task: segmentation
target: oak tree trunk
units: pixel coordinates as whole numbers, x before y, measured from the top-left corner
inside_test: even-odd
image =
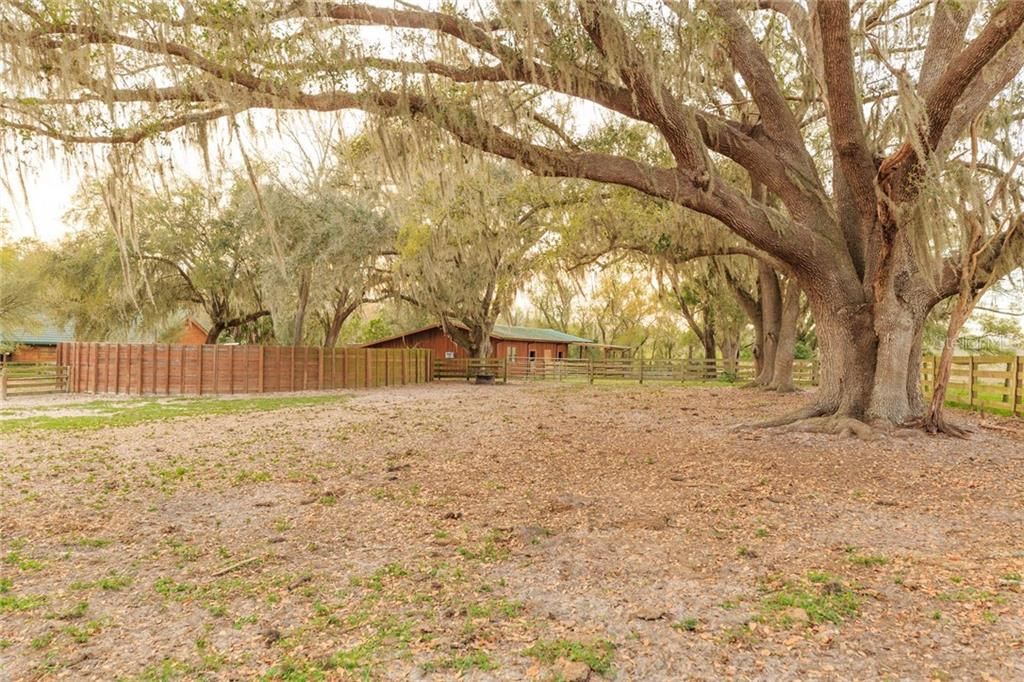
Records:
[[[782,307],[780,287],[777,274],[771,266],[758,262],[758,283],[761,299],[761,326],[762,330],[761,347],[762,364],[754,381],[759,386],[770,386],[773,382],[781,321],[781,311]]]
[[[216,344],[219,338],[225,330],[224,324],[220,322],[214,322],[208,331],[204,344]]]
[[[298,346],[302,345],[304,325],[308,303],[310,283],[308,277],[303,275],[300,281],[299,286],[296,310],[294,315],[292,335],[292,346]]]
[[[785,294],[783,298],[778,341],[771,381],[768,387],[772,390],[780,392],[792,392],[796,390],[793,381],[793,369],[797,336],[797,330],[800,313],[800,303],[801,291],[796,281],[790,280],[786,287]]]

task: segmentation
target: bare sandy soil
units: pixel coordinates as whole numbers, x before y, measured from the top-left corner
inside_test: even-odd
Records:
[[[738,389],[560,386],[475,386],[452,383],[355,394],[350,401],[300,408],[155,422],[122,428],[86,431],[25,431],[0,437],[0,679],[501,679],[1024,679],[1024,424],[959,415],[977,428],[971,441],[924,437],[867,443],[822,435],[733,430],[733,425],[791,410],[803,400]]]

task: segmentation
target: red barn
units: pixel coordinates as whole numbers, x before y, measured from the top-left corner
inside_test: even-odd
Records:
[[[23,363],[55,363],[57,358],[57,345],[62,342],[74,340],[74,335],[71,326],[59,327],[47,318],[40,321],[20,327],[0,327],[0,361],[7,361]]]
[[[205,328],[194,319],[190,317],[185,320],[181,333],[173,343],[189,345],[198,345],[205,344],[208,333],[208,330]]]
[[[517,358],[554,359],[569,358],[569,345],[583,344],[590,345],[590,340],[551,329],[514,326],[495,325],[491,338],[491,357],[512,359]],[[369,348],[421,348],[433,350],[435,359],[468,358],[467,352],[443,332],[439,323],[362,345]]]

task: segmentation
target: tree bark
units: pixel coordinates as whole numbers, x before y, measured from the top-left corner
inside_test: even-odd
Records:
[[[943,414],[957,337],[973,308],[974,301],[969,291],[967,295],[959,297],[952,312],[938,366],[935,371],[933,390],[923,422],[924,428],[932,433],[941,432],[962,437],[966,435],[963,430],[946,423]]]
[[[292,346],[302,346],[304,326],[309,297],[310,282],[307,275],[303,274],[300,280],[297,301],[296,309],[293,321],[292,340]]]
[[[739,357],[740,343],[737,329],[737,334],[728,334],[719,342],[719,346],[725,366],[726,371],[735,376]]]
[[[715,364],[707,361],[714,361],[717,356],[717,350],[716,333],[714,319],[709,307],[705,307],[705,316],[702,339],[706,369],[705,374],[705,379],[713,379],[717,378],[717,370]]]
[[[342,327],[346,320],[353,314],[361,302],[359,301],[349,303],[347,295],[339,294],[335,301],[327,330],[326,331],[323,346],[326,348],[333,348],[337,345],[337,341]]]
[[[762,334],[761,347],[762,361],[761,368],[754,381],[759,386],[770,386],[773,381],[775,369],[781,322],[782,306],[781,292],[777,273],[769,265],[758,262],[758,278],[761,302],[761,322]]]
[[[801,292],[797,282],[791,279],[787,284],[782,302],[779,328],[778,345],[776,351],[771,381],[767,388],[780,392],[794,392],[793,371],[798,324],[801,310],[800,305]]]

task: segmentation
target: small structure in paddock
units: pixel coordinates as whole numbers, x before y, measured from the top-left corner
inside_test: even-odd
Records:
[[[585,346],[593,344],[592,340],[547,328],[495,325],[490,338],[492,358],[551,360],[570,358],[570,346]],[[420,348],[432,350],[437,360],[468,358],[468,352],[452,340],[443,330],[440,324],[434,324],[362,345],[366,348]]]
[[[49,320],[41,320],[37,323],[18,327],[0,326],[0,360],[7,362],[24,363],[56,363],[58,344],[73,340],[74,334],[70,325],[62,328]]]
[[[205,345],[208,334],[208,330],[193,318],[188,316],[185,320],[179,336],[172,341],[176,343],[184,345]]]

